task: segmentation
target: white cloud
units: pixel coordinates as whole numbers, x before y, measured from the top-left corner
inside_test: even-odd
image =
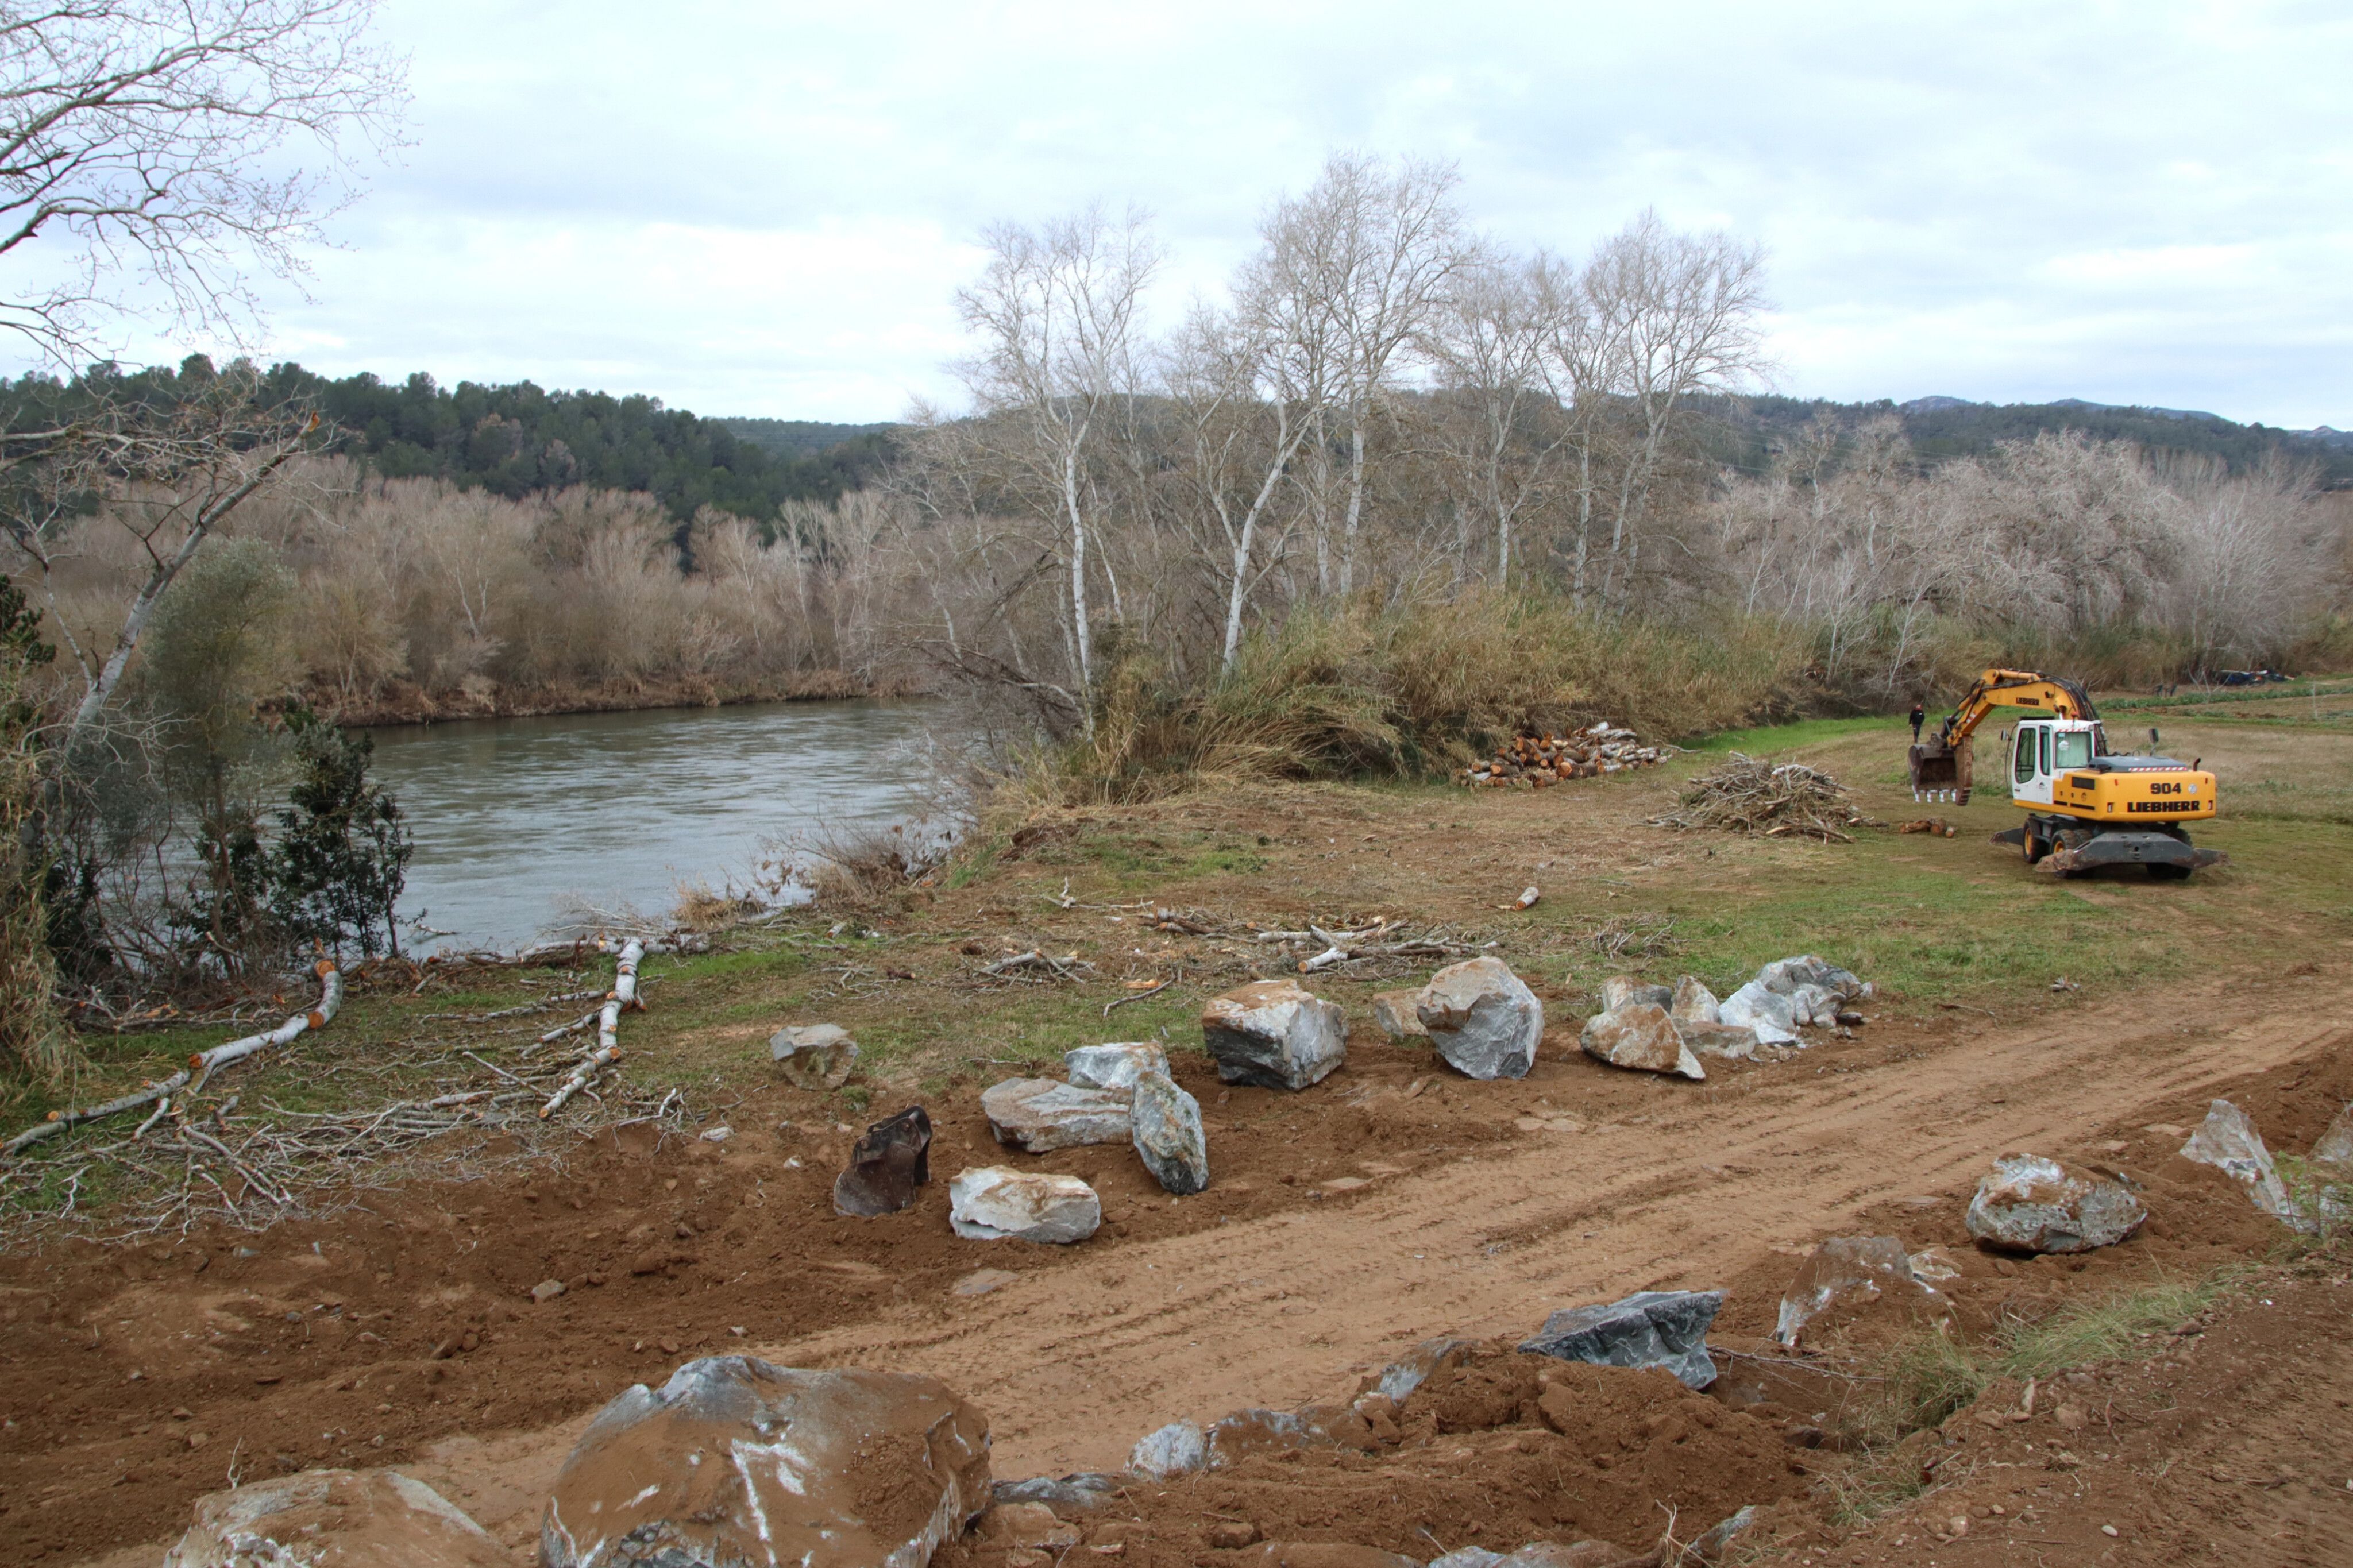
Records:
[[[1149,207],[1174,252],[1166,302],[1216,281],[1247,248],[1258,213],[1339,145],[1457,158],[1472,215],[1508,242],[1579,250],[1651,204],[1679,225],[1723,225],[1767,245],[1785,391],[1836,396],[2085,397],[2193,406],[2282,424],[2353,423],[2343,348],[2353,309],[2352,18],[2323,5],[1982,4],[1935,12],[1858,5],[1330,4],[754,5],[490,5],[387,0],[386,32],[415,55],[416,146],[339,226],[347,248],[320,258],[314,301],[280,301],[274,346],[318,367],[640,390],[702,411],[859,419],[894,416],[912,393],[945,395],[956,331],[950,299],[987,222],[1042,217],[1095,197]]]

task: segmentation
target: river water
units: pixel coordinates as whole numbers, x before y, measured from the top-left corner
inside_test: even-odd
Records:
[[[742,885],[772,844],[817,828],[887,823],[908,816],[926,730],[944,716],[936,702],[833,701],[459,721],[375,729],[375,776],[395,793],[417,843],[399,907],[406,946],[409,921],[451,934],[417,944],[521,946],[551,926],[570,900],[659,915],[671,909],[681,884]]]

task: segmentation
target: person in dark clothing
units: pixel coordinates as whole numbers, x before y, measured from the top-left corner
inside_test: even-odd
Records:
[[[1915,700],[1909,712],[1909,721],[1912,731],[1913,741],[1915,745],[1919,742],[1920,737],[1926,716],[1924,703]]]

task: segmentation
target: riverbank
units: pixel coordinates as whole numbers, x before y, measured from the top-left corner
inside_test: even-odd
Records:
[[[526,685],[480,681],[458,689],[429,689],[406,682],[394,682],[367,699],[349,700],[329,689],[315,689],[305,695],[312,709],[337,724],[353,728],[385,727],[467,719],[519,718],[733,706],[755,703],[903,699],[923,694],[913,679],[871,679],[839,670],[819,670],[750,680],[723,679],[697,676],[572,684]]]
[[[217,1216],[276,1212],[228,1176],[187,1226],[101,1247],[33,1212],[122,1213],[86,1151],[130,1131],[100,1125],[44,1146],[40,1186],[12,1188],[11,1364],[0,1368],[0,1483],[11,1529],[58,1558],[163,1538],[237,1450],[269,1467],[396,1464],[440,1486],[523,1558],[549,1479],[591,1411],[689,1355],[747,1351],[789,1365],[863,1365],[938,1375],[990,1415],[1000,1477],[1118,1466],[1133,1439],[1167,1421],[1341,1398],[1421,1339],[1523,1336],[1552,1309],[1653,1286],[1727,1289],[1718,1345],[1758,1353],[1799,1260],[1823,1236],[1887,1233],[1964,1265],[1948,1291],[1972,1324],[2047,1321],[2269,1257],[2288,1239],[2220,1174],[2170,1156],[2211,1095],[2232,1097],[2284,1152],[2301,1152],[2349,1091],[2343,1013],[2353,943],[2353,828],[2335,820],[2353,735],[2167,720],[2167,738],[2228,780],[2225,816],[2199,836],[2232,860],[2186,883],[2046,877],[1987,841],[2016,814],[1990,792],[1945,815],[1955,838],[1866,829],[1831,845],[1657,827],[1685,778],[1735,745],[1833,771],[1876,818],[1913,817],[1894,721],[1822,721],[1725,738],[1661,767],[1522,792],[1411,784],[1203,787],[1145,807],[1056,810],[971,845],[948,874],[889,903],[713,932],[710,951],[646,962],[647,1010],[619,1019],[620,1065],[554,1118],[460,1131],[339,1170],[364,1216],[304,1194],[304,1215],[239,1232]],[[1504,1349],[1397,1415],[1405,1441],[1359,1458],[1303,1451],[1135,1493],[1125,1544],[1086,1520],[1087,1545],[1136,1564],[1209,1561],[1208,1521],[1245,1521],[1269,1539],[1371,1545],[1423,1558],[1496,1531],[1602,1534],[1633,1549],[1679,1510],[1684,1539],[1742,1501],[1773,1503],[1773,1532],[1850,1562],[1898,1561],[1966,1516],[1970,1562],[1998,1562],[2011,1528],[2087,1563],[2154,1518],[2141,1479],[2162,1400],[2313,1379],[2307,1327],[2341,1298],[2343,1265],[2324,1255],[2202,1316],[2205,1342],[2150,1322],[2071,1352],[2087,1382],[2044,1370],[2042,1404],[1988,1381],[1976,1419],[1905,1438],[1794,1407],[1733,1421],[1715,1402],[1567,1415],[1543,1405]],[[287,1106],[313,1116],[540,1083],[575,1048],[538,1043],[610,986],[609,958],[547,970],[379,971],[332,1023],[212,1091],[245,1096],[222,1137],[241,1148]],[[1199,1046],[1203,1002],[1238,983],[1296,972],[1297,956],[1237,932],[1364,925],[1380,915],[1503,959],[1543,997],[1549,1026],[1526,1079],[1474,1082],[1372,1027],[1374,994],[1421,981],[1435,960],[1403,956],[1323,968],[1306,981],[1346,1012],[1346,1064],[1303,1093],[1219,1084]],[[1784,1061],[1709,1061],[1700,1083],[1611,1069],[1577,1049],[1604,976],[1695,974],[1722,994],[1762,961],[1810,950],[1877,983],[1865,1024]],[[1163,1041],[1208,1122],[1214,1177],[1205,1194],[1171,1200],[1119,1145],[1017,1154],[991,1137],[978,1096],[1005,1077],[1059,1074],[1062,1049],[1112,1039]],[[2158,1217],[2129,1246],[2010,1265],[1971,1248],[1957,1215],[1992,1158],[2019,1148],[2128,1168]],[[959,1241],[945,1223],[947,1178],[991,1162],[1080,1175],[1102,1194],[1103,1230],[1071,1248]],[[932,1183],[903,1215],[841,1219],[828,1195],[859,1125],[916,1102],[933,1115]],[[2332,1361],[2289,1415],[2310,1433],[2243,1453],[2268,1405],[2198,1448],[2265,1509],[2294,1501],[2274,1473],[2346,1446],[2353,1373]],[[782,1083],[765,1045],[779,1025],[838,1022],[861,1044],[857,1073],[832,1091]],[[106,1084],[158,1077],[221,1029],[98,1041]],[[2166,1547],[2113,1560],[2172,1563],[2240,1527],[2204,1504],[2239,1496],[2232,1480],[2184,1505]],[[999,1568],[1028,1561],[976,1536],[951,1562]],[[1970,1337],[1989,1377],[2016,1347]]]

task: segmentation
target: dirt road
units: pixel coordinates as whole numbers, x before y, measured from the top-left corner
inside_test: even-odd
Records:
[[[1894,1030],[1694,1086],[1608,1073],[1576,1057],[1556,1030],[1535,1073],[1516,1087],[1449,1083],[1444,1090],[1531,1123],[1511,1142],[1408,1175],[1382,1173],[1395,1152],[1372,1142],[1363,1150],[1366,1184],[1266,1217],[1124,1245],[955,1303],[945,1320],[913,1305],[853,1326],[745,1347],[788,1364],[860,1363],[939,1375],[991,1414],[1001,1477],[1119,1466],[1134,1438],[1163,1422],[1347,1393],[1359,1373],[1434,1332],[1524,1333],[1555,1307],[1649,1287],[1704,1287],[1773,1279],[1791,1268],[1776,1251],[1857,1227],[1871,1211],[1916,1197],[1921,1231],[1951,1229],[1954,1209],[1993,1155],[2020,1147],[2081,1155],[2096,1136],[2139,1138],[2126,1158],[2153,1163],[2179,1141],[2142,1124],[2194,1122],[2215,1090],[2350,1040],[2344,984],[2311,976],[2260,986],[2211,983],[2175,987],[2097,1011],[2078,1009],[2024,1028],[1959,1023],[1948,1032]],[[527,1539],[543,1490],[580,1422],[541,1432],[444,1444],[415,1469],[511,1542]],[[1320,1093],[1360,1100],[1375,1128],[1398,1089],[1335,1081]],[[1778,1285],[1740,1291],[1725,1321],[1761,1326]]]

